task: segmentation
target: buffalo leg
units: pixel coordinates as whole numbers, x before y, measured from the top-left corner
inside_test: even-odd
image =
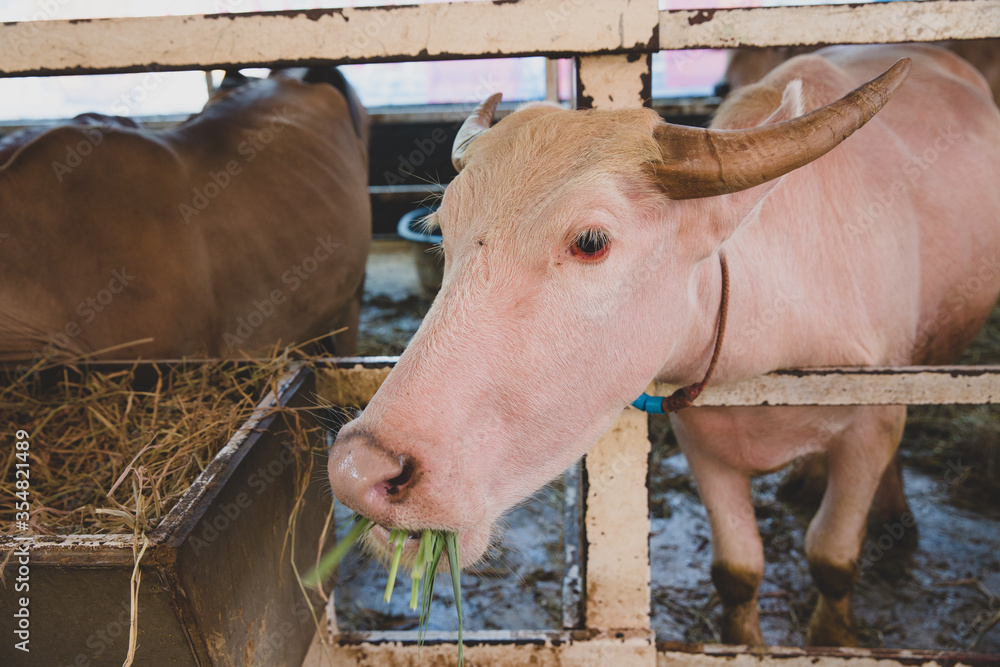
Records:
[[[885,532],[887,525],[899,523],[911,527],[897,540],[896,545],[912,548],[916,546],[918,533],[916,526],[912,519],[912,513],[905,495],[900,457],[896,454],[883,474],[870,511],[868,521],[868,533],[875,538]]]
[[[825,453],[817,452],[798,458],[790,465],[778,487],[777,494],[778,499],[788,502],[809,506],[818,506],[822,499],[826,486],[826,480],[828,472]]]
[[[808,529],[806,537],[806,552],[813,579],[821,595],[810,624],[807,642],[814,645],[853,646],[857,643],[855,624],[850,605],[850,594],[859,574],[857,562],[865,532],[868,513],[884,472],[891,462],[899,443],[905,421],[905,406],[870,407],[859,409],[854,422],[828,448],[829,475],[827,488],[820,506]]]
[[[885,525],[902,522],[906,525],[912,524],[912,514],[905,495],[901,471],[902,466],[897,453],[883,474],[870,511],[868,521],[868,531],[870,536],[876,537],[884,532]],[[828,472],[826,453],[814,453],[796,460],[789,468],[778,489],[778,498],[785,501],[814,507],[819,505],[825,492]],[[902,539],[907,546],[916,546],[917,532],[915,526]]]
[[[757,609],[757,591],[762,578],[764,565],[763,548],[757,527],[750,489],[749,476],[730,467],[694,447],[684,447],[683,439],[679,437],[711,524],[713,550],[712,579],[723,605],[721,628],[721,639],[726,644],[764,644]]]

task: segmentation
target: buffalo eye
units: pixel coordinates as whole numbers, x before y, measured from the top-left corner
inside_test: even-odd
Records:
[[[587,229],[577,234],[571,245],[571,252],[576,258],[588,261],[594,261],[602,259],[607,255],[610,245],[610,239],[605,231],[598,229]]]

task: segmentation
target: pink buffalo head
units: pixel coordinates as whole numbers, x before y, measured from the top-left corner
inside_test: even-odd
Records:
[[[499,95],[486,100],[461,127],[452,156],[460,173],[448,187],[436,216],[444,237],[445,269],[441,290],[408,348],[362,415],[342,429],[332,449],[328,469],[334,495],[347,506],[379,524],[373,539],[384,547],[389,528],[450,530],[459,532],[463,567],[482,557],[500,515],[560,473],[582,455],[654,378],[681,383],[699,380],[709,362],[718,314],[719,249],[771,186],[758,187],[821,156],[869,120],[901,85],[909,67],[905,60],[844,98],[806,115],[743,130],[706,130],[666,124],[651,110],[569,111],[547,106],[527,106],[491,127]]]

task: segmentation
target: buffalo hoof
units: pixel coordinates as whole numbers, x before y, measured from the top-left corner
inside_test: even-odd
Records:
[[[858,646],[856,625],[850,606],[850,596],[846,595],[838,600],[831,600],[822,595],[810,621],[805,644],[812,646],[852,647]]]
[[[758,614],[756,596],[751,601],[728,607],[724,607],[720,627],[721,643],[737,645],[743,644],[750,645],[763,645],[764,641],[761,632]]]

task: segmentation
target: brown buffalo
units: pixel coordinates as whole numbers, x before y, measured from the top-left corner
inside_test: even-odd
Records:
[[[182,357],[193,356],[233,357],[273,345],[303,342],[348,326],[336,341],[341,354],[354,349],[371,224],[367,182],[367,118],[351,89],[335,70],[290,70],[219,92],[190,120],[163,131],[147,131],[131,121],[88,114],[68,124],[8,137],[0,146],[0,361],[29,362],[105,352],[104,356]]]

